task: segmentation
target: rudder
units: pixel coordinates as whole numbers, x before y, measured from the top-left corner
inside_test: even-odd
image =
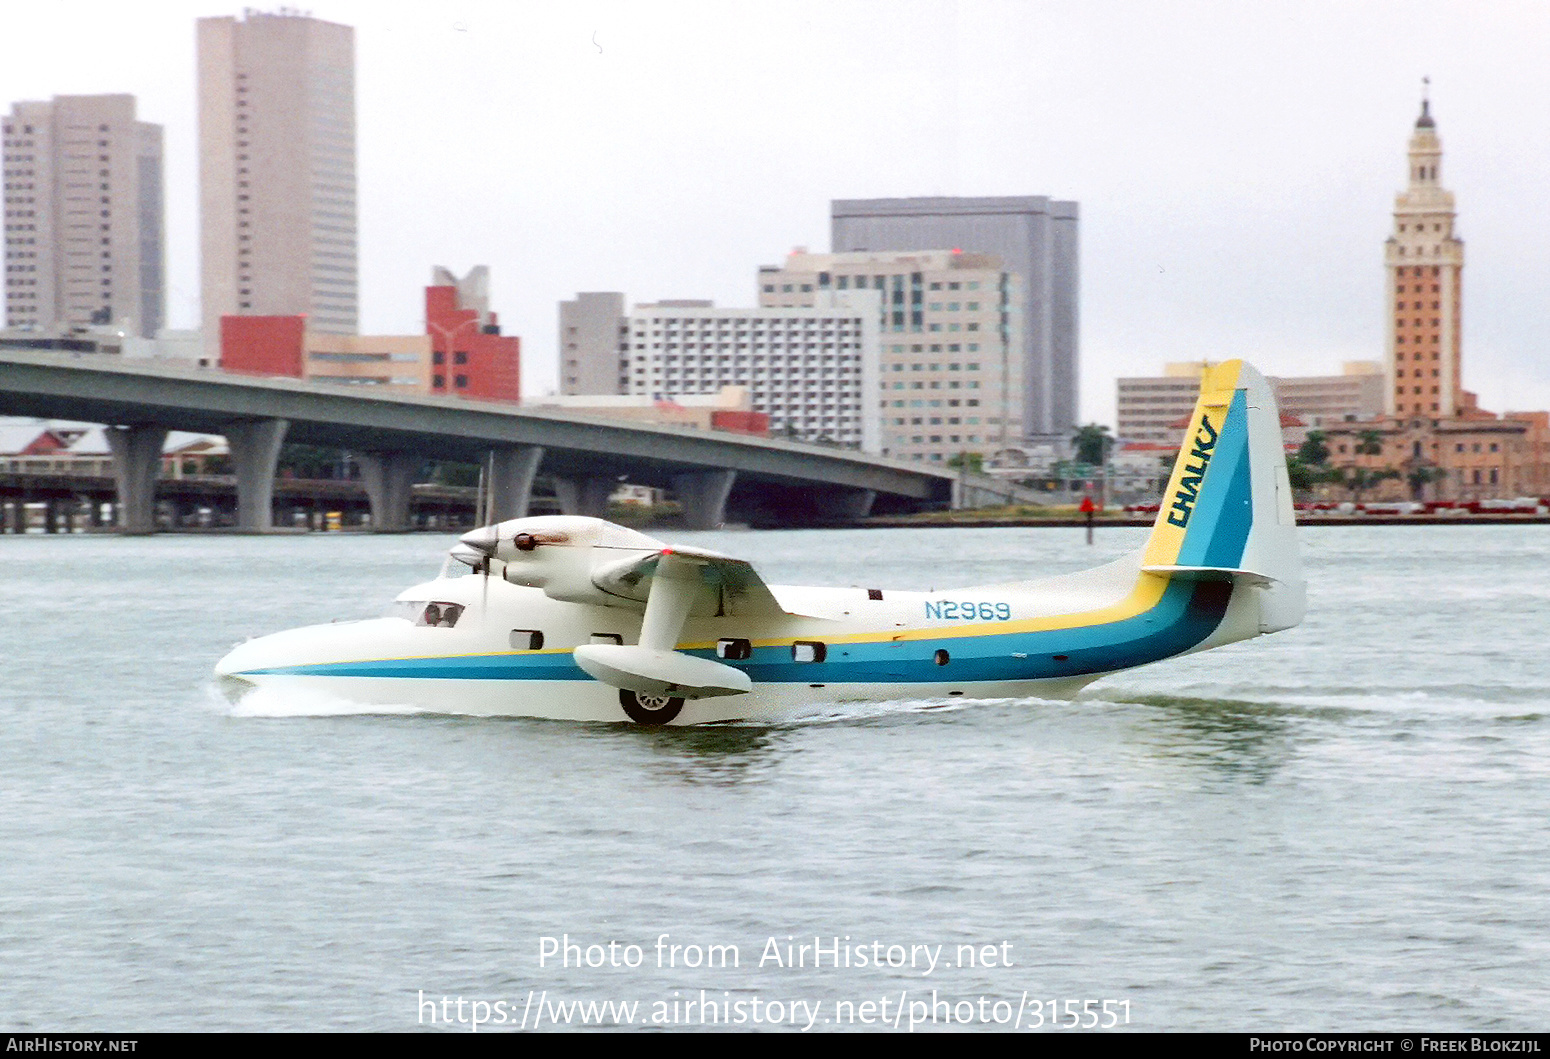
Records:
[[[1180,577],[1241,579],[1259,589],[1260,632],[1270,632],[1296,625],[1303,617],[1305,594],[1296,539],[1295,520],[1276,401],[1269,383],[1254,367],[1235,359],[1205,370],[1200,394],[1142,559],[1143,570]]]

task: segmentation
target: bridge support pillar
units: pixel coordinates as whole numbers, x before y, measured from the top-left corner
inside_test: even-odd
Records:
[[[563,514],[605,518],[607,514],[608,500],[617,486],[617,479],[610,477],[589,477],[580,479],[567,479],[555,478],[553,482],[556,498]]]
[[[280,451],[289,423],[283,419],[266,419],[235,423],[227,427],[225,433],[235,471],[237,491],[237,529],[242,532],[261,533],[273,528],[273,504],[274,480]]]
[[[490,455],[487,478],[487,503],[486,522],[491,523],[526,517],[528,512],[533,481],[544,453],[543,446],[513,446],[493,449]]]
[[[848,520],[860,520],[869,516],[876,497],[876,491],[868,489],[854,489],[841,492],[835,497],[834,510],[838,517]]]
[[[150,534],[156,532],[155,511],[155,487],[161,464],[162,450],[168,431],[165,427],[143,424],[125,427],[115,426],[104,431],[112,455],[117,489],[116,511],[120,532],[133,535]]]
[[[673,475],[672,486],[683,509],[683,521],[686,528],[703,530],[720,528],[725,519],[725,506],[737,473],[731,469]]]
[[[361,469],[362,480],[369,498],[372,532],[406,532],[410,527],[410,504],[414,479],[424,461],[419,454],[399,451],[356,454],[356,459]]]

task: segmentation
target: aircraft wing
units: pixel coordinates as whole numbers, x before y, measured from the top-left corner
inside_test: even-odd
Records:
[[[664,557],[671,556],[680,562],[674,565],[686,564],[696,567],[701,586],[691,612],[697,615],[726,615],[771,616],[793,613],[783,607],[749,562],[705,549],[681,546],[673,546],[643,555],[632,556],[595,567],[591,573],[592,582],[600,590],[613,596],[645,604],[651,591],[651,584]]]

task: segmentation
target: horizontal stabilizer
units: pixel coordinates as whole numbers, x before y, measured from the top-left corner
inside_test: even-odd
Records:
[[[704,658],[699,658],[673,651],[631,645],[591,644],[577,647],[573,653],[579,667],[600,682],[622,689],[652,695],[668,695],[691,699],[749,693],[752,685],[747,674],[733,667]]]
[[[1240,580],[1252,585],[1269,586],[1279,580],[1269,575],[1250,570],[1223,567],[1145,565],[1141,568],[1144,573],[1166,575],[1179,580],[1190,581],[1217,581]]]

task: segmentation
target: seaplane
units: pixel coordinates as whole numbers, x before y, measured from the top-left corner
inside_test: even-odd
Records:
[[[1228,361],[1205,371],[1198,401],[1149,536],[1141,550],[1089,571],[970,588],[929,591],[768,586],[749,562],[697,546],[675,546],[600,519],[536,515],[468,531],[452,548],[437,579],[401,592],[386,617],[295,629],[236,645],[215,667],[219,682],[233,699],[260,687],[282,694],[306,687],[362,704],[461,715],[518,716],[659,726],[784,719],[806,711],[893,700],[1069,698],[1093,681],[1129,669],[1295,627],[1305,615],[1305,593],[1277,405],[1267,380],[1246,362]]]

